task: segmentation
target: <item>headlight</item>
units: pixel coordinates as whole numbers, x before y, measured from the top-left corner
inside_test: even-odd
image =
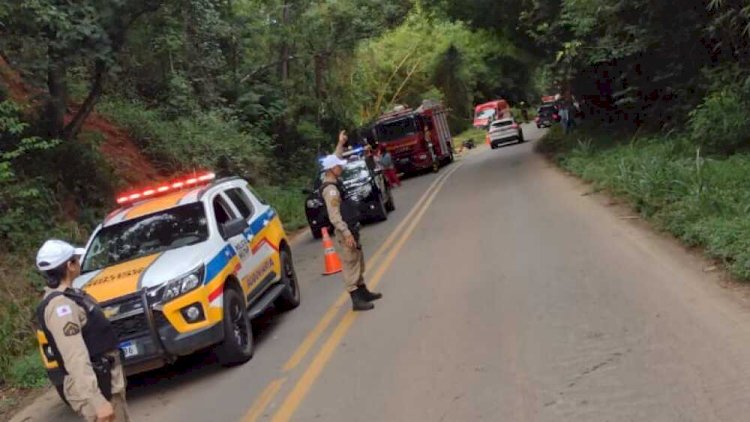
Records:
[[[183,276],[176,278],[165,284],[162,295],[161,302],[167,302],[196,288],[201,284],[203,280],[204,267],[202,264],[200,267]]]

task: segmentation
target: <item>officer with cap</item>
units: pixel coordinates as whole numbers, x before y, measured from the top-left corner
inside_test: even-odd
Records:
[[[38,252],[36,260],[37,267],[45,277],[47,285],[42,302],[38,306],[36,315],[39,326],[48,340],[52,356],[63,372],[63,395],[72,408],[87,421],[112,421],[123,422],[130,421],[125,399],[125,380],[118,349],[117,335],[95,299],[81,290],[72,288],[73,280],[80,275],[81,267],[80,259],[85,251],[60,240],[48,240]]]
[[[355,202],[348,198],[341,177],[346,161],[340,157],[347,139],[346,132],[342,131],[339,136],[339,142],[336,149],[336,154],[325,157],[322,161],[322,166],[325,173],[323,182],[320,188],[321,195],[325,202],[330,222],[334,226],[336,239],[341,251],[344,281],[346,289],[350,294],[354,311],[361,311],[373,309],[374,305],[370,302],[381,298],[382,294],[369,291],[364,281],[365,262],[361,244],[359,240],[359,231],[360,227],[358,206]]]

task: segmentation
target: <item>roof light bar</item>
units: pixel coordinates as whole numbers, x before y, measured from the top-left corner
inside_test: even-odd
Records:
[[[212,172],[205,172],[189,175],[187,179],[181,178],[170,181],[157,187],[148,187],[142,190],[132,191],[121,195],[116,198],[117,205],[123,205],[135,202],[139,200],[153,197],[182,189],[186,187],[194,187],[214,180],[217,176]]]

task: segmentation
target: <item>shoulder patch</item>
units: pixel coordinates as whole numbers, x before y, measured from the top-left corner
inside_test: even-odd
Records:
[[[58,317],[63,317],[72,314],[72,310],[70,306],[66,304],[67,305],[62,305],[58,306],[55,310]]]
[[[80,333],[80,328],[78,324],[71,322],[67,322],[63,328],[63,332],[65,336],[72,336],[76,335]]]

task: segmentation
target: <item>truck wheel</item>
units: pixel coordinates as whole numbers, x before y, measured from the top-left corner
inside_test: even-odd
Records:
[[[224,329],[224,339],[222,343],[218,345],[215,352],[218,360],[221,365],[226,367],[235,366],[246,362],[252,358],[254,346],[252,327],[242,295],[232,288],[227,288],[224,292],[223,302],[224,312],[224,317],[222,322]]]
[[[388,192],[388,200],[385,206],[386,206],[386,211],[391,212],[395,210],[395,205],[392,191],[390,189]]]
[[[375,219],[380,222],[385,221],[388,219],[388,213],[386,207],[387,206],[383,203],[382,198],[378,198],[378,205],[376,209],[376,212]]]
[[[277,309],[283,311],[287,311],[296,308],[300,303],[300,291],[297,277],[290,252],[286,250],[282,250],[280,254],[281,260],[281,266],[282,276],[281,281],[286,287],[284,291],[274,303]]]

